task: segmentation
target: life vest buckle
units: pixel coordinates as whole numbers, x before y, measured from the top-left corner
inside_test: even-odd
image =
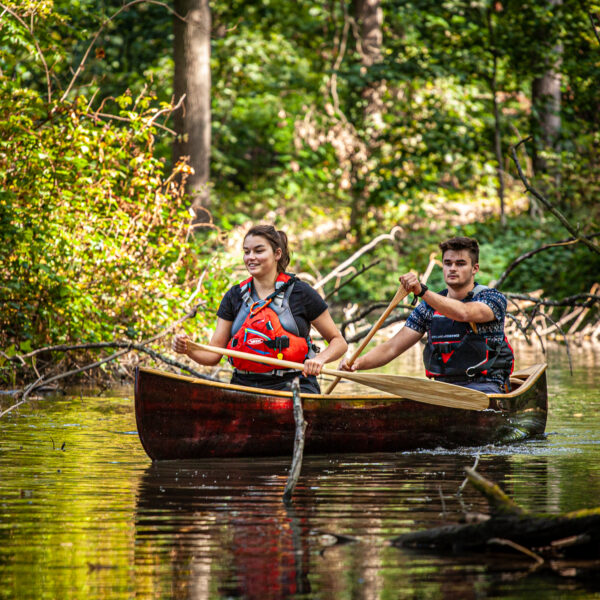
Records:
[[[273,338],[275,339],[264,341],[265,345],[272,349],[275,349],[279,351],[290,347],[290,341],[289,336],[283,335]]]

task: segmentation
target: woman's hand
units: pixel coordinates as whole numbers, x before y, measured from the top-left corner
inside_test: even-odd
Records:
[[[185,334],[178,334],[173,337],[172,344],[172,350],[177,353],[184,354],[188,354],[188,343],[189,337]]]
[[[306,377],[310,375],[315,375],[315,376],[320,374],[325,362],[321,357],[317,356],[313,358],[305,361],[304,364],[303,375]]]

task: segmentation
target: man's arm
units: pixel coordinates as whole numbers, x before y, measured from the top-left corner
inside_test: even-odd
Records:
[[[367,370],[382,366],[388,363],[411,347],[420,340],[423,334],[405,326],[397,334],[387,341],[371,350],[363,356],[358,358],[349,368],[344,360],[340,365],[340,369],[348,371]]]
[[[455,321],[464,322],[484,323],[492,321],[496,319],[494,313],[490,307],[480,302],[462,302],[458,300],[446,297],[429,290],[428,289],[422,297],[434,310]],[[400,277],[401,283],[407,291],[417,294],[421,293],[421,286],[416,276],[412,272]]]

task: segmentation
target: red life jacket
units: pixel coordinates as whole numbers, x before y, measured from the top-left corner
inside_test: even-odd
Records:
[[[243,302],[239,312],[232,325],[232,336],[226,348],[256,355],[303,363],[312,352],[312,344],[310,340],[299,335],[298,327],[290,309],[289,300],[296,278],[286,273],[279,273],[275,283],[275,292],[263,300],[258,299],[252,285],[252,277],[240,283]],[[278,370],[277,367],[239,358],[228,359],[236,369],[258,373],[265,373]]]

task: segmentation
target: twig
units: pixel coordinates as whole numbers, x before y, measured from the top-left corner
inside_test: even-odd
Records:
[[[357,277],[376,265],[380,263],[382,259],[378,259],[362,268],[345,281],[338,286],[324,297],[325,302],[332,296],[336,294],[342,288],[347,285],[353,280]]]
[[[525,338],[526,342],[530,345],[531,345],[531,341],[528,336],[526,330],[522,325],[518,318],[514,315],[508,312],[506,312],[506,317],[507,317],[513,321],[517,327],[521,332]]]
[[[583,307],[585,308],[592,305],[596,302],[600,302],[600,295],[585,293],[576,294],[559,300],[544,300],[525,294],[508,293],[503,293],[507,298],[530,301],[534,304],[539,304],[545,306],[568,307]],[[576,302],[583,299],[587,301],[580,303]]]
[[[594,21],[594,17],[590,11],[586,11],[592,26],[592,29],[597,40],[600,45],[600,36],[598,32],[598,30]]]
[[[130,118],[96,111],[93,114],[93,118],[101,118],[121,121],[126,122],[130,122],[134,121]],[[159,128],[173,135],[177,135],[177,132],[159,123],[155,123],[155,122],[151,120],[150,127],[154,126]]]
[[[122,12],[137,4],[144,3],[153,4],[164,7],[168,11],[176,17],[184,21],[187,19],[177,13],[166,3],[155,0],[133,0],[122,6],[102,24],[93,37],[68,86],[60,100],[62,102],[64,101],[72,89],[84,66],[88,58],[90,53],[98,38],[106,26],[111,22]]]
[[[50,76],[50,72],[42,51],[33,32],[33,28],[28,26],[26,22],[16,13],[4,4],[0,3],[0,7],[2,7],[4,11],[9,13],[14,18],[25,28],[32,38],[34,44],[45,71],[47,87],[47,92],[48,102],[50,102],[52,98],[52,94]]]

